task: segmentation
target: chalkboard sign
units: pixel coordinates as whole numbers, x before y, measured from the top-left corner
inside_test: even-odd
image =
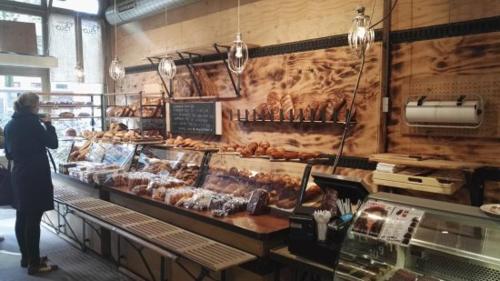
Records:
[[[171,103],[168,107],[168,118],[167,123],[168,131],[175,135],[192,134],[214,135],[218,135],[222,134],[222,114],[220,102],[187,102],[185,103]]]

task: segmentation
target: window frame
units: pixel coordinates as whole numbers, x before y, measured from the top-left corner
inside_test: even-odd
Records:
[[[99,0],[99,12],[95,15],[60,8],[52,7],[49,10],[48,4],[52,2],[51,0],[41,0],[41,5],[32,4],[12,1],[0,1],[0,10],[17,13],[40,16],[42,20],[43,55],[47,57],[49,50],[48,46],[49,40],[49,18],[52,13],[67,15],[72,16],[75,23],[75,29],[81,31],[82,25],[82,19],[96,21],[101,27],[101,36],[103,44],[102,55],[106,66],[106,54],[109,48],[106,43],[106,25],[102,17],[106,9],[105,5],[107,1]],[[47,93],[51,92],[50,70],[39,68],[24,68],[12,66],[0,66],[0,74],[4,75],[23,76],[38,76],[42,78],[42,92]],[[83,49],[83,39],[77,40],[77,57],[79,54],[82,64],[84,64]],[[106,68],[104,65],[103,74],[103,90],[103,95],[107,88]],[[101,118],[101,126],[104,127],[104,118]],[[82,32],[77,32],[81,37]]]

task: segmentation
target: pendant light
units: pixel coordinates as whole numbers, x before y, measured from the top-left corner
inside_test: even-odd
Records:
[[[174,78],[176,74],[176,66],[174,61],[172,57],[171,56],[167,56],[167,57],[162,58],[158,66],[158,70],[165,78],[170,80]]]
[[[118,81],[124,78],[126,73],[125,74],[125,69],[122,63],[119,59],[118,57],[117,30],[116,21],[114,25],[115,56],[110,64],[109,69],[109,74],[111,78],[115,81]],[[114,0],[114,13],[117,14],[117,9],[116,0]]]
[[[231,46],[228,53],[228,65],[230,70],[238,75],[242,73],[248,60],[248,49],[246,44],[242,40],[240,29],[240,0],[238,0],[237,13],[237,26],[238,30],[236,35],[236,39]]]
[[[161,59],[158,65],[158,72],[167,79],[170,80],[174,78],[176,74],[176,66],[174,61],[172,57],[168,55],[167,56]],[[167,26],[167,14],[168,10],[166,5],[165,12],[165,26]]]
[[[352,22],[352,26],[351,27],[348,34],[348,42],[350,47],[356,52],[359,57],[361,57],[374,41],[375,36],[373,28],[370,24],[370,17],[365,14],[365,7],[359,7],[356,9],[356,13],[357,13]]]

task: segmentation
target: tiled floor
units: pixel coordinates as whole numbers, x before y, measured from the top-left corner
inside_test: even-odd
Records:
[[[0,235],[4,236],[5,240],[0,243],[0,281],[41,281],[46,280],[69,281],[83,280],[100,281],[128,281],[130,279],[119,273],[115,265],[91,253],[83,253],[53,233],[42,227],[41,250],[41,255],[47,255],[52,263],[57,264],[60,268],[58,271],[38,276],[30,276],[26,274],[26,270],[19,266],[20,257],[14,232],[15,214],[13,210],[0,208]]]

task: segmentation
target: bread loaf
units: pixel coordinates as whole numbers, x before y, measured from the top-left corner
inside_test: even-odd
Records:
[[[294,108],[292,98],[288,93],[281,98],[281,107],[283,111],[284,115],[284,120],[290,120],[290,113],[291,111],[293,115],[294,113]]]

